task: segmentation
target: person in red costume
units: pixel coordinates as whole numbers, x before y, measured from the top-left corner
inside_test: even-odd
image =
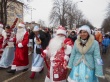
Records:
[[[3,24],[0,23],[0,58],[1,58],[3,51],[2,45],[3,43],[3,34],[2,36],[3,28]]]
[[[18,26],[16,36],[17,37],[13,39],[16,43],[15,47],[16,45],[15,53],[15,57],[13,63],[11,67],[11,70],[6,71],[9,73],[15,73],[15,72],[20,70],[27,71],[28,69],[29,60],[28,59],[28,49],[27,45],[29,40],[28,36],[29,38],[29,35],[25,28],[25,24],[23,23],[19,23]]]
[[[67,73],[67,69],[66,66],[68,62],[70,53],[71,53],[71,51],[73,43],[71,39],[67,38],[66,37],[66,30],[63,28],[65,27],[59,26],[57,32],[56,31],[56,36],[50,40],[48,47],[44,50],[42,55],[45,59],[46,55],[49,59],[51,61],[49,62],[50,66],[48,64],[47,68],[48,66],[48,71],[47,75],[45,79],[45,82],[66,82]],[[45,62],[46,62],[46,61],[44,58]]]

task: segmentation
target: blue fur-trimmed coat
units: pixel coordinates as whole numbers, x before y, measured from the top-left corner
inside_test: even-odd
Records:
[[[84,64],[89,68],[95,70],[95,75],[98,77],[102,77],[103,75],[103,70],[101,58],[100,53],[99,45],[97,41],[95,39],[94,41],[94,36],[91,35],[88,40],[85,46],[83,48],[80,44],[80,37],[78,36],[77,40],[76,40],[73,48],[71,54],[70,59],[68,65],[68,67],[73,68],[71,67],[76,66],[79,65],[83,60],[84,62]]]

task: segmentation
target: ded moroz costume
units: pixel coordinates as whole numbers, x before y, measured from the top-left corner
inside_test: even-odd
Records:
[[[25,71],[28,70],[28,66],[29,62],[28,57],[28,47],[27,46],[29,39],[29,37],[28,39],[29,35],[25,28],[25,24],[23,23],[19,23],[18,26],[16,36],[16,38],[12,39],[16,42],[15,47],[16,45],[15,54],[15,55],[13,63],[11,67],[11,70],[7,71],[9,73],[15,73],[17,71],[21,70]]]
[[[59,27],[56,34],[58,34],[53,38],[52,38],[48,46],[43,52],[44,54],[41,55],[45,58],[46,55],[48,57],[50,61],[49,64],[50,62],[50,67],[48,67],[48,71],[47,75],[45,79],[45,82],[66,82],[67,72],[66,66],[69,59],[69,57],[72,47],[73,43],[72,40],[71,40],[68,38],[66,38],[66,29],[65,31],[64,27],[60,26]],[[45,61],[46,63],[46,60]]]

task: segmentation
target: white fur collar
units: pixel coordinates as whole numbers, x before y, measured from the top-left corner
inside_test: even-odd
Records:
[[[89,50],[92,45],[94,41],[94,36],[92,35],[91,34],[85,46],[84,47],[80,45],[81,41],[80,43],[80,36],[78,36],[76,42],[76,46],[81,54],[83,55]]]

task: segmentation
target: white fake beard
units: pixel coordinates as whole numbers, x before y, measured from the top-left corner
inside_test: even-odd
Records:
[[[56,55],[57,51],[61,49],[63,41],[65,40],[65,36],[59,37],[61,36],[55,36],[50,42],[48,48],[49,49],[48,52],[48,57],[52,57],[52,56]]]
[[[2,31],[2,35],[5,41],[6,37],[7,39],[7,35],[5,30]]]
[[[2,34],[3,28],[0,27],[0,34]]]
[[[17,33],[16,36],[17,42],[21,42],[23,40],[24,36],[24,35],[26,31],[24,28],[20,28],[22,29],[17,29]]]

